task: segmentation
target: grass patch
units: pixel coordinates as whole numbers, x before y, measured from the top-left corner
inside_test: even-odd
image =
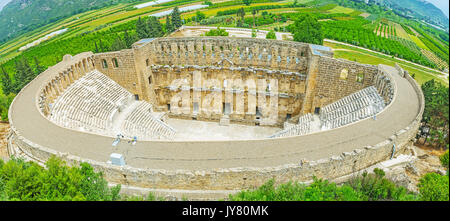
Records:
[[[410,39],[419,47],[426,50],[429,50],[427,46],[416,36],[412,35],[409,35]]]
[[[354,9],[342,7],[343,6],[336,6],[336,7],[330,10],[327,11],[330,13],[341,13],[350,14],[355,11]]]

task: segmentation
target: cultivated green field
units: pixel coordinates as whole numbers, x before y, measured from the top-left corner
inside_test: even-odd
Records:
[[[442,43],[441,39],[431,35],[425,44],[422,36],[411,35],[411,31],[417,32],[411,27],[408,34],[399,23],[383,19],[379,19],[371,23],[364,23],[364,18],[359,14],[367,13],[360,10],[328,3],[324,0],[297,0],[297,5],[293,6],[294,0],[279,1],[275,0],[255,0],[248,6],[237,0],[213,0],[213,5],[209,8],[199,9],[209,20],[219,16],[216,14],[245,8],[245,22],[248,28],[254,28],[262,30],[278,30],[284,26],[283,30],[288,30],[298,15],[309,14],[316,17],[323,23],[322,28],[329,38],[348,43],[361,42],[356,45],[386,53],[399,53],[405,56],[411,56],[416,62],[418,59],[417,54],[422,52],[418,49],[426,50],[426,56],[422,56],[421,62],[436,63],[445,68],[445,61],[433,55],[437,46],[430,48],[431,44],[437,42]],[[95,33],[106,33],[110,36],[117,35],[122,35],[127,26],[133,34],[134,22],[140,17],[146,17],[154,13],[170,10],[175,6],[182,7],[197,4],[205,4],[205,1],[197,0],[176,0],[171,2],[139,9],[134,9],[132,4],[120,4],[78,14],[39,28],[0,45],[0,66],[5,66],[10,75],[14,75],[12,62],[7,62],[23,55],[32,60],[31,54],[41,57],[45,66],[52,65],[62,58],[58,54],[44,49],[57,44],[61,41],[73,42],[81,36],[89,36],[90,42],[85,43],[93,46],[92,38],[96,42],[103,38]],[[390,55],[382,56],[352,49],[350,51],[336,50],[336,57],[356,59],[360,62],[374,64],[383,62],[392,65],[394,61]],[[237,27],[237,14],[228,13],[229,18],[214,23],[201,24],[197,21],[193,21],[196,15],[196,11],[182,13],[181,16],[187,25],[201,25],[231,27]],[[67,27],[69,31],[44,42],[39,46],[33,47],[24,52],[18,52],[19,48],[44,36],[49,33],[62,29]],[[410,68],[411,72],[416,71],[417,80],[421,83],[428,79],[435,78],[443,81],[438,72],[428,71],[405,62],[406,68]],[[372,34],[375,27],[380,39],[368,39],[364,34],[365,29],[372,29]],[[387,41],[382,39],[394,36],[408,40],[409,44],[416,44],[412,47],[394,39]],[[62,45],[69,51],[75,51],[71,45]],[[158,19],[165,24],[165,17]],[[440,50],[441,56],[446,50]],[[251,13],[256,8],[256,14]],[[386,25],[376,25],[381,22]],[[108,44],[113,43],[109,39]],[[77,40],[77,44],[82,43]]]
[[[330,47],[334,49],[334,58],[341,58],[362,63],[374,65],[383,64],[393,66],[397,63],[411,74],[415,74],[415,79],[420,85],[431,79],[435,79],[444,84],[448,86],[449,84],[448,79],[445,80],[445,76],[438,72],[428,70],[416,65],[405,62],[391,57],[378,54],[370,52],[356,48],[344,45],[336,44],[328,42],[324,42],[324,45]]]

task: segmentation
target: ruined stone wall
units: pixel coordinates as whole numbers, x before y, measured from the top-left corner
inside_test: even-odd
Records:
[[[168,170],[135,168],[128,166],[116,166],[59,152],[29,141],[13,126],[15,121],[11,120],[11,134],[8,148],[21,153],[42,164],[53,155],[58,156],[72,164],[77,164],[81,162],[88,162],[98,171],[102,171],[110,182],[119,183],[134,186],[163,189],[208,190],[235,190],[253,188],[261,185],[269,179],[274,178],[280,183],[293,180],[307,182],[311,181],[314,177],[329,179],[340,177],[360,170],[403,153],[407,146],[411,145],[419,126],[423,111],[424,100],[419,87],[412,78],[406,76],[407,80],[412,84],[419,97],[420,110],[415,120],[405,128],[398,131],[388,139],[373,146],[360,147],[350,152],[345,152],[339,155],[314,161],[303,160],[298,164],[289,164],[272,167],[255,168],[251,167],[191,171],[187,170],[180,170],[172,171]],[[246,141],[250,145],[257,145],[258,141]]]
[[[241,96],[237,94],[226,96],[225,80],[232,86],[234,80],[241,80],[245,83],[248,79],[257,84],[258,79],[276,79],[281,91],[281,99],[278,99],[278,114],[277,125],[281,125],[288,115],[298,115],[301,109],[302,95],[305,89],[304,78],[307,74],[307,53],[309,49],[307,44],[290,42],[243,38],[211,37],[203,37],[201,38],[163,38],[144,40],[133,45],[137,70],[136,70],[143,79],[141,87],[143,92],[140,96],[156,106],[157,110],[168,112],[172,98],[181,92],[181,85],[177,90],[170,86],[178,80],[186,80],[190,96],[188,97],[190,110],[186,110],[183,114],[171,112],[171,117],[192,118],[207,120],[219,120],[228,109],[235,110],[239,104],[231,100]],[[208,92],[213,86],[216,90],[211,93],[223,93],[218,113],[206,115],[196,114],[196,109],[201,109],[208,96],[213,96]],[[248,89],[242,88],[242,94],[245,100],[244,106],[244,113],[230,115],[231,121],[252,124],[257,123],[255,110],[248,110],[249,98]],[[202,80],[196,87],[193,82],[194,72],[200,72]],[[208,86],[208,90],[201,90],[204,82],[216,82],[216,84]],[[272,112],[264,112],[261,117],[271,116]],[[256,90],[264,91],[267,89],[257,88]],[[264,107],[258,107],[260,113]],[[270,101],[270,94],[265,98]],[[202,95],[198,100],[196,94]]]
[[[56,151],[31,142],[18,131],[14,124],[14,119],[10,119],[11,133],[8,146],[8,150],[14,150],[28,156],[31,160],[42,163],[54,154],[71,163],[88,162],[98,171],[102,171],[110,182],[120,183],[134,186],[166,189],[217,190],[229,190],[253,188],[261,185],[269,179],[275,178],[278,183],[294,180],[308,182],[315,176],[319,178],[332,179],[363,169],[404,152],[406,147],[411,144],[418,130],[424,107],[424,99],[420,87],[409,75],[403,75],[411,84],[418,95],[420,102],[419,112],[415,120],[406,127],[398,131],[388,139],[373,146],[360,147],[351,152],[343,153],[339,155],[314,161],[303,161],[299,164],[288,164],[275,167],[266,167],[258,168],[250,167],[207,170],[164,170],[135,168],[128,166],[120,167]],[[42,112],[46,112],[45,106],[51,103],[65,87],[82,75],[95,68],[107,74],[101,70],[101,59],[113,59],[116,55],[119,59],[122,52],[101,54],[94,57],[92,53],[86,53],[76,56],[72,59],[65,58],[65,61],[50,68],[39,77],[46,78],[46,82],[37,93],[38,106]],[[367,75],[376,77],[364,79],[363,83],[347,83],[344,91],[357,90],[367,84],[374,84],[385,95],[388,100],[396,96],[396,90],[389,74],[373,66],[360,65],[349,62],[320,57],[321,62],[330,61],[331,65],[321,68],[319,62],[318,89],[331,86],[321,74],[335,82],[340,68],[353,68],[358,71],[366,71]],[[243,145],[257,145],[265,140],[255,141],[242,141]],[[348,71],[347,81],[355,81],[355,73]],[[130,61],[128,65],[122,61],[122,67],[133,69]],[[146,70],[150,71],[158,68],[145,65]],[[134,67],[139,71],[142,65],[135,62]],[[333,87],[328,93],[339,90],[338,87]],[[21,98],[20,92],[14,100]],[[114,69],[108,74],[115,75]],[[194,67],[187,67],[177,66],[181,69]],[[218,142],[214,145],[226,145]],[[26,88],[35,81],[32,81]]]
[[[94,55],[94,60],[95,68],[99,71],[107,76],[119,84],[133,94],[142,95],[140,78],[136,70],[135,60],[135,56],[133,50],[129,49],[119,51],[103,53],[98,53]]]
[[[94,61],[92,52],[86,52],[75,56],[75,59],[70,55],[64,55],[63,61],[54,66],[49,68],[44,72],[43,71],[42,76],[46,76],[46,82],[41,87],[40,93],[38,95],[38,105],[42,113],[46,116],[49,114],[51,105],[58,96],[69,86],[75,81],[82,77],[87,73],[95,69],[94,65]]]
[[[214,37],[184,37],[182,38],[160,38],[156,39],[151,42],[152,46],[147,46],[153,50],[153,64],[166,65],[217,65],[225,60],[231,62],[233,66],[246,67],[262,67],[274,70],[288,70],[300,72],[307,72],[307,58],[308,44],[293,42],[260,39],[244,38]],[[149,50],[146,46],[140,50]]]
[[[378,89],[377,90],[380,95],[384,100],[385,101],[385,105],[389,105],[391,103],[394,96],[395,89],[395,85],[392,81],[392,78],[384,72],[380,66],[379,65],[377,74],[373,77],[372,82],[373,86]],[[401,73],[400,71],[399,74]]]
[[[219,120],[223,114],[229,115],[231,121],[252,124],[256,124],[256,110],[257,106],[261,117],[269,117],[274,114],[279,116],[279,124],[281,125],[288,114],[295,115],[299,114],[301,107],[302,97],[305,91],[305,82],[306,76],[297,72],[281,71],[274,71],[262,68],[243,68],[231,67],[226,64],[219,66],[200,66],[196,65],[174,66],[170,66],[152,65],[151,71],[153,75],[154,87],[156,98],[156,107],[163,111],[167,111],[170,103],[171,111],[171,116],[181,117],[190,119],[194,117],[199,120]],[[207,114],[213,105],[217,105],[217,114]],[[183,105],[189,108],[181,113],[175,113],[174,108],[183,108]],[[177,95],[187,93],[186,98],[177,103]],[[258,103],[261,99],[265,99],[269,105],[263,107]],[[276,101],[277,111],[271,111],[270,104]],[[265,109],[269,111],[263,111]]]
[[[325,106],[326,105],[364,88],[373,85],[373,78],[377,75],[378,71],[377,66],[362,64],[359,63],[341,59],[337,59],[321,56],[318,60],[318,75],[316,81],[316,87],[314,93],[314,99],[312,108]]]

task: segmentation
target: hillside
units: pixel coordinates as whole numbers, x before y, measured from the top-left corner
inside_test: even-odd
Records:
[[[12,0],[0,0],[0,12],[4,6]]]
[[[402,1],[394,0],[373,0],[378,4],[383,5],[395,10],[397,14],[398,13],[405,17],[411,17],[426,21],[427,22],[432,24],[437,25],[448,30],[449,24],[449,20],[443,12],[434,5],[424,0],[400,0]]]
[[[253,0],[249,6],[245,5],[242,0],[212,0],[211,5],[207,8],[182,13],[181,18],[186,25],[204,25],[226,27],[253,28],[270,31],[281,32],[291,32],[291,26],[297,20],[298,16],[307,14],[316,17],[320,21],[324,38],[350,44],[377,52],[389,57],[379,59],[369,55],[361,55],[358,51],[358,56],[367,63],[373,64],[386,63],[393,65],[397,58],[423,66],[412,65],[408,71],[416,75],[418,83],[422,83],[433,78],[448,85],[446,76],[440,73],[448,67],[448,34],[443,31],[424,25],[413,19],[404,19],[385,7],[354,0]],[[4,67],[6,72],[11,75],[13,82],[16,73],[15,62],[25,57],[30,63],[35,63],[34,57],[39,58],[39,64],[46,68],[55,64],[66,54],[75,54],[85,51],[102,52],[120,50],[112,44],[125,37],[125,31],[135,39],[139,38],[136,31],[136,22],[139,17],[143,18],[170,10],[175,6],[182,8],[195,4],[203,4],[198,0],[175,0],[141,8],[136,8],[132,6],[149,0],[136,2],[115,4],[99,9],[72,15],[9,40],[5,43],[0,43],[0,67]],[[69,30],[62,34],[44,41],[25,50],[18,50],[43,38],[47,35],[65,29]],[[159,18],[165,32],[169,33],[166,26],[166,18]],[[340,53],[348,59],[354,60],[354,54],[347,53]],[[236,17],[240,8],[244,11]]]
[[[11,0],[0,12],[0,43],[19,35],[35,29],[39,27],[53,22],[65,17],[93,9],[97,9],[122,2],[133,2],[139,0],[60,0]]]

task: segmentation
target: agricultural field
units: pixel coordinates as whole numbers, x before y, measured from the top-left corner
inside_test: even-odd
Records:
[[[398,42],[406,47],[413,52],[419,55],[433,64],[440,69],[448,69],[448,61],[444,60],[442,57],[448,56],[448,52],[438,49],[435,44],[429,42],[428,40],[412,27],[407,25],[401,25],[395,22],[386,20],[387,19],[381,19],[376,25],[376,27],[374,31],[377,35],[385,38],[389,38]],[[438,44],[445,45],[441,41],[434,38],[430,37],[434,42],[438,42]]]
[[[299,14],[309,14],[317,18],[321,23],[324,37],[338,41],[356,45],[387,54],[387,58],[394,56],[432,67],[434,65],[440,68],[448,68],[448,60],[443,59],[444,55],[448,53],[448,45],[446,50],[436,44],[443,45],[441,41],[431,36],[426,36],[410,25],[405,25],[385,19],[379,19],[372,21],[366,19],[372,14],[355,9],[327,3],[315,5],[319,0],[297,0],[297,5],[293,5],[294,0],[253,0],[249,6],[245,5],[239,0],[212,0],[210,7],[181,13],[181,17],[185,25],[199,25],[253,28],[260,30],[291,31],[290,29]],[[143,18],[172,9],[176,6],[180,8],[200,4],[206,4],[205,0],[174,0],[136,9],[134,5],[145,3],[144,1],[137,3],[119,4],[74,15],[37,29],[0,45],[0,66],[4,66],[10,75],[14,73],[13,61],[22,56],[31,61],[36,56],[42,58],[42,65],[46,67],[53,65],[59,61],[65,53],[77,53],[83,50],[96,50],[97,44],[111,45],[116,37],[124,36],[124,31],[128,30],[130,34],[134,34],[135,23],[139,16]],[[22,52],[18,49],[52,32],[63,29],[68,28],[67,32],[43,42]],[[236,12],[239,8],[244,8],[243,24],[239,26]],[[206,16],[202,21],[196,21],[197,10]],[[158,19],[163,25],[166,21],[164,16]],[[349,55],[341,51],[337,55]],[[256,9],[256,14],[251,13]],[[284,39],[288,35],[282,35]]]
[[[449,65],[443,60],[436,56],[435,54],[428,50],[422,49],[421,50],[422,54],[423,54],[430,60],[436,64],[437,64],[440,69],[449,69]]]
[[[327,11],[330,13],[340,13],[349,14],[355,11],[354,9],[342,7],[343,6],[336,6],[336,7],[330,10]]]
[[[407,40],[410,40],[408,33],[404,30],[400,24],[396,23],[394,23],[392,22],[393,25],[396,33],[396,36]]]
[[[355,61],[362,63],[374,65],[383,64],[394,66],[396,62],[397,63],[411,74],[415,74],[415,79],[420,85],[431,79],[435,79],[444,84],[448,86],[449,82],[448,75],[446,76],[439,72],[427,70],[422,67],[409,63],[387,56],[374,53],[345,45],[337,44],[329,42],[324,42],[324,45],[333,48],[335,57]]]
[[[426,46],[417,36],[413,35],[409,35],[410,39],[420,48],[422,49],[429,50]]]

